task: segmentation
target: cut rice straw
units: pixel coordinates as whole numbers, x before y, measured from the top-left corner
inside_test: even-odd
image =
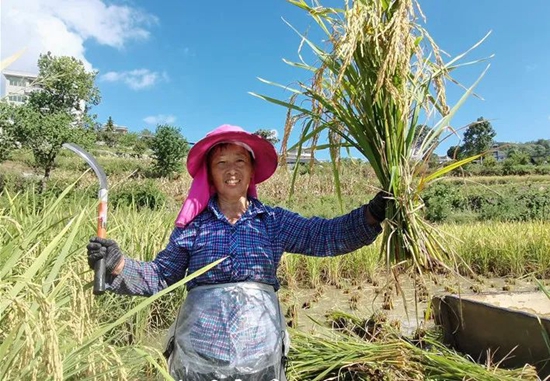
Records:
[[[500,380],[538,380],[535,368],[528,365],[520,369],[502,369],[495,366],[478,364],[441,344],[436,338],[422,337],[422,348],[409,341],[398,337],[386,339],[382,341],[365,341],[356,336],[339,333],[321,337],[309,335],[303,332],[293,331],[288,374],[290,380],[311,380],[315,381],[328,380],[459,380],[495,381]]]

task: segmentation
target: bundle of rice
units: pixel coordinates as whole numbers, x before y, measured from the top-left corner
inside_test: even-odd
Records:
[[[342,147],[354,148],[368,160],[374,170],[382,188],[392,201],[387,211],[387,226],[381,251],[389,265],[411,260],[418,270],[431,270],[456,263],[455,255],[445,245],[445,236],[425,221],[419,212],[423,205],[419,194],[429,182],[478,157],[465,159],[430,173],[426,172],[427,164],[444,133],[450,132],[449,121],[483,75],[468,89],[453,108],[446,105],[444,83],[462,55],[447,63],[443,62],[438,48],[423,27],[419,24],[417,14],[422,15],[418,4],[413,0],[357,0],[343,10],[323,7],[316,2],[313,8],[303,0],[288,0],[309,14],[326,34],[329,47],[325,50],[303,36],[303,43],[311,48],[319,62],[317,66],[309,65],[304,62],[287,63],[313,72],[311,83],[300,83],[297,89],[281,86],[294,93],[289,102],[255,94],[264,99],[289,108],[292,112],[288,116],[283,144],[287,141],[294,126],[300,121],[303,127],[299,141],[295,146],[299,153],[305,144],[311,144],[318,149],[329,148],[338,192],[339,155]],[[417,127],[421,118],[432,119],[435,114],[439,120],[432,128]],[[328,143],[319,146],[320,136],[324,136]]]
[[[422,345],[416,345],[409,340],[388,336],[384,340],[366,341],[354,335],[335,333],[325,337],[309,335],[303,332],[293,331],[288,374],[289,380],[311,381],[344,380],[437,380],[453,381],[474,380],[478,381],[519,380],[539,380],[535,368],[529,365],[519,369],[502,369],[490,364],[480,365],[447,348],[435,337],[426,336],[422,338]]]

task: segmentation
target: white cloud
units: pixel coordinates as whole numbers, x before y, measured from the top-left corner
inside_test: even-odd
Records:
[[[99,77],[100,81],[111,82],[122,82],[134,90],[140,90],[149,87],[151,87],[161,81],[168,81],[168,77],[166,73],[153,72],[148,69],[137,69],[132,71],[116,72],[112,71],[104,74]]]
[[[1,15],[0,19],[1,27],[0,56],[5,59],[23,48],[27,48],[25,52],[9,69],[37,73],[36,64],[39,54],[50,51],[55,55],[66,55],[73,56],[82,61],[88,70],[92,69],[92,64],[86,59],[84,45],[87,40],[94,40],[99,44],[121,49],[130,40],[137,40],[149,38],[148,27],[158,22],[157,18],[138,9],[125,5],[116,5],[108,4],[102,0],[1,0]]]
[[[158,114],[160,115],[153,116],[149,116],[143,119],[144,122],[150,125],[167,124],[172,124],[176,121],[176,117],[172,115],[168,115]]]

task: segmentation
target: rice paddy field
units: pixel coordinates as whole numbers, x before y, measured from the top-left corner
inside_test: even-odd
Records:
[[[345,256],[319,259],[295,255],[285,255],[278,272],[283,288],[279,292],[293,341],[288,363],[288,378],[294,380],[537,380],[535,369],[528,365],[520,369],[505,369],[490,361],[479,364],[443,345],[431,311],[431,297],[440,293],[534,290],[550,280],[550,223],[542,219],[523,222],[481,221],[436,224],[463,261],[457,273],[426,273],[422,277],[410,272],[388,273],[384,261],[379,258],[379,242]],[[106,294],[95,298],[90,287],[93,275],[86,262],[85,245],[96,229],[95,177],[63,155],[45,193],[40,195],[33,190],[32,169],[22,160],[3,163],[0,168],[5,176],[0,197],[0,336],[0,380],[170,380],[162,353],[164,337],[185,294],[184,281],[167,293],[150,298],[133,298]],[[109,211],[108,236],[117,240],[125,252],[137,259],[151,260],[167,241],[182,197],[190,183],[186,175],[174,180],[144,179],[139,170],[141,163],[134,161],[134,169],[122,170],[130,159],[98,157],[106,168],[112,168],[109,178],[113,197]],[[283,167],[259,189],[260,197],[268,203],[282,205],[308,215],[337,216],[340,212],[329,172],[319,167],[311,173],[298,176],[294,198],[288,199],[290,173]],[[366,202],[375,194],[376,181],[366,164],[350,163],[342,172],[341,180],[345,211]],[[157,193],[156,204],[141,204],[139,190],[149,189],[148,197]],[[128,190],[135,190],[130,203],[121,201]],[[538,186],[545,186],[547,180],[536,178]]]

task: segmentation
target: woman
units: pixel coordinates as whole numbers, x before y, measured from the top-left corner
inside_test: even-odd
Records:
[[[335,219],[306,218],[285,209],[263,205],[257,198],[256,185],[268,179],[277,169],[277,155],[272,144],[259,136],[247,132],[239,127],[223,125],[208,134],[191,148],[186,166],[193,179],[188,196],[178,216],[167,246],[150,262],[136,261],[123,254],[115,241],[93,238],[88,245],[88,261],[91,267],[99,258],[105,258],[107,273],[107,289],[116,293],[134,295],[152,295],[219,258],[227,257],[218,266],[187,283],[189,292],[180,310],[175,324],[174,347],[169,360],[171,374],[178,380],[284,380],[284,355],[288,348],[284,320],[276,294],[279,286],[276,276],[277,267],[284,252],[318,256],[332,256],[350,252],[373,242],[381,231],[380,221],[384,220],[386,201],[379,193],[370,203]]]

